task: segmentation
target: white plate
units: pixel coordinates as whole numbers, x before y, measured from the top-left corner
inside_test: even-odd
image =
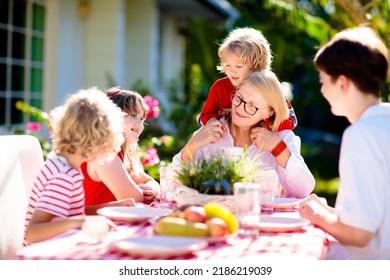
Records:
[[[238,234],[236,233],[232,233],[234,234],[230,234],[222,236],[213,236],[199,237],[193,236],[188,238],[192,238],[207,241],[208,244],[211,245],[224,242],[231,238],[235,237]],[[156,236],[174,237],[177,238],[187,238],[189,237],[183,236],[165,235],[156,234]]]
[[[149,219],[163,216],[168,214],[172,211],[168,209],[158,208],[148,208],[126,207],[105,207],[97,210],[98,214],[106,217],[112,220],[119,221],[124,221],[132,223],[138,223],[143,222]]]
[[[115,241],[111,243],[111,247],[119,251],[127,253],[136,256],[147,258],[165,258],[183,256],[188,254],[194,251],[202,249],[207,247],[208,245],[207,241],[194,238],[185,238],[183,237],[179,238],[175,237],[159,236],[154,235],[150,237],[137,237],[120,240]]]
[[[275,216],[269,216],[263,215],[265,216],[261,216],[260,223],[259,225],[260,231],[267,232],[282,232],[295,231],[301,229],[301,228],[310,224],[310,221],[306,219],[300,218],[281,217]]]
[[[202,238],[199,239],[203,240],[206,240],[210,245],[227,241],[227,240],[236,236],[238,234],[234,233],[232,234],[221,236],[210,236]]]
[[[292,209],[299,205],[299,202],[302,200],[297,198],[279,197],[275,197],[274,200],[274,209]]]

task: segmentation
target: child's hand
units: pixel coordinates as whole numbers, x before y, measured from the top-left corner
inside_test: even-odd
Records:
[[[109,202],[110,206],[135,206],[136,204],[134,198],[128,198],[124,199],[116,201]]]
[[[103,216],[86,216],[85,219],[84,223],[82,225],[82,230],[87,238],[87,242],[93,243],[97,243],[102,241],[103,240],[110,229],[111,228],[116,229],[116,225],[112,221],[107,218]]]
[[[323,200],[318,197],[312,195],[300,203],[298,210],[302,218],[310,220],[313,224],[321,226],[325,223],[337,222],[338,218],[333,212],[333,209],[329,208]]]
[[[149,186],[145,184],[139,184],[138,186],[142,189],[144,197],[144,202],[148,204],[149,204],[154,201],[155,197],[156,199],[156,194],[154,190]]]

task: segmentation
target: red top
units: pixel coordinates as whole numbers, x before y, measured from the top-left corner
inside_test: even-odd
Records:
[[[87,169],[87,162],[83,162],[80,167],[84,177],[83,183],[85,192],[85,206],[89,206],[94,205],[106,203],[117,200],[113,194],[109,189],[102,181],[98,182],[92,180],[88,174]],[[124,161],[122,152],[118,152],[118,155],[122,161]]]
[[[231,108],[231,95],[235,93],[236,89],[230,81],[228,77],[225,77],[218,80],[211,86],[209,94],[205,104],[201,112],[197,118],[199,125],[204,125],[212,118],[218,119],[222,118],[224,113],[223,109]],[[285,100],[289,111],[289,118],[282,122],[278,128],[278,131],[289,129],[294,129],[297,125],[297,119],[294,110],[291,105],[287,98],[285,96]]]

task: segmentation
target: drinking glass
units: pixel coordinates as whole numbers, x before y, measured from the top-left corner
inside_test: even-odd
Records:
[[[237,161],[242,157],[244,149],[241,147],[222,147],[222,153],[223,157],[228,158],[226,159],[231,159],[235,161]]]
[[[173,182],[174,170],[167,166],[162,166],[159,168],[160,182],[160,201],[162,205],[170,204],[168,203],[174,201],[173,186]]]
[[[278,177],[276,171],[272,170],[269,170],[264,173],[257,182],[260,184],[261,191],[260,192],[260,196],[261,212],[265,214],[272,214],[274,209],[273,210],[274,198],[275,196],[278,192]]]
[[[239,223],[239,235],[247,237],[254,237],[258,236],[259,232],[259,227],[261,211],[260,204],[260,192],[261,188],[259,183],[239,182],[234,183],[234,194],[236,202],[236,215],[238,219]]]

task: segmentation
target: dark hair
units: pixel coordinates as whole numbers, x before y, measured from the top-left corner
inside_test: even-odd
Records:
[[[334,79],[342,75],[344,75],[354,82],[357,88],[361,91],[368,94],[373,94],[378,97],[380,96],[380,91],[386,80],[388,69],[388,51],[382,42],[372,29],[365,27],[361,27],[340,32],[340,33],[326,45],[319,49],[314,59],[315,69],[323,71]]]
[[[121,110],[129,115],[136,115],[141,113],[145,119],[146,114],[149,109],[148,105],[145,102],[142,96],[137,92],[129,90],[122,89],[121,87],[112,87],[104,91],[107,95]]]
[[[144,120],[149,109],[149,108],[144,99],[139,93],[134,91],[122,89],[122,88],[117,86],[107,89],[105,92],[110,99],[125,113],[129,115],[136,115],[141,114]],[[127,147],[124,142],[121,148],[121,150],[124,156],[124,164],[127,170],[132,174],[136,173],[143,168],[139,158],[138,149],[139,151],[138,143]]]

